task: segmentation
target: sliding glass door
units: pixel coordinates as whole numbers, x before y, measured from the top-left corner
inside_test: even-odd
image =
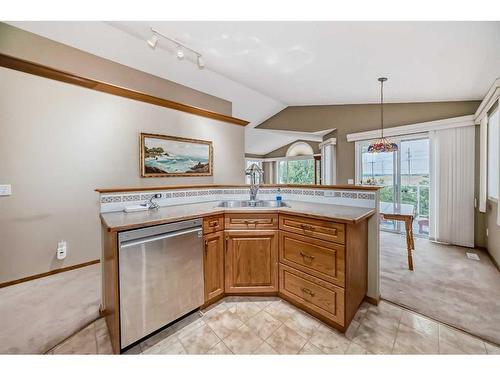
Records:
[[[358,164],[358,170],[357,183],[381,186],[380,195],[381,202],[413,205],[415,211],[414,234],[427,237],[429,233],[430,161],[429,139],[427,135],[415,135],[392,140],[398,143],[399,151],[392,153],[371,154],[367,152],[369,141],[358,142],[356,147]],[[405,231],[401,222],[381,221],[381,229],[397,232]]]

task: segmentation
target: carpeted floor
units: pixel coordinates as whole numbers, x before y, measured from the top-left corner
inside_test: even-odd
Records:
[[[408,270],[405,237],[387,232],[381,232],[381,292],[382,298],[463,330],[497,344],[500,344],[500,274],[486,252],[454,246],[441,245],[416,237],[414,256],[414,272]],[[480,261],[470,260],[465,256],[466,251],[478,253]]]
[[[100,265],[98,264],[7,287],[0,289],[0,354],[37,354],[44,353],[91,322],[98,318],[100,301]]]

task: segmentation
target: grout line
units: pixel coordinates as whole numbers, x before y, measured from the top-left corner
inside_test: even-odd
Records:
[[[465,330],[442,321],[435,318],[421,313],[414,310],[412,310],[408,307],[386,299],[381,296],[381,300],[392,305],[400,308],[404,310],[431,320],[438,324],[438,325],[442,325],[447,327],[458,331],[472,337],[484,342],[491,344],[496,347],[500,347],[500,344],[495,343],[483,338],[479,336],[466,331]]]

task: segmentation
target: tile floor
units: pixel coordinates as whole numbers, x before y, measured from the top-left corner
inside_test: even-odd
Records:
[[[194,313],[128,350],[126,354],[392,354],[500,354],[500,348],[427,318],[384,301],[378,307],[363,303],[346,333],[342,334],[277,297],[228,297],[205,310]],[[51,350],[49,354],[109,354],[111,350],[107,329],[102,318]]]

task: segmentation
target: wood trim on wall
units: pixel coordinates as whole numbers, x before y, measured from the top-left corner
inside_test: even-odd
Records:
[[[0,54],[0,67],[3,67],[71,84],[97,91],[159,106],[176,110],[228,123],[242,126],[246,126],[249,122],[241,119],[181,103],[154,96],[127,88],[91,79],[43,65],[3,54]]]
[[[2,288],[21,283],[52,275],[69,271],[100,263],[100,259],[96,259],[91,261],[70,266],[64,267],[46,272],[30,276],[15,280],[0,283],[0,288]]]
[[[146,191],[190,189],[211,188],[249,188],[250,185],[239,184],[233,185],[224,185],[209,184],[205,185],[179,185],[157,186],[128,187],[106,188],[101,188],[95,189],[96,192],[103,193],[132,192]],[[296,184],[263,184],[259,186],[261,189],[270,188],[279,188],[318,189],[328,189],[351,190],[363,190],[376,191],[380,189],[380,187],[371,185],[355,185],[351,184],[341,185],[314,185],[306,184],[308,185]]]

